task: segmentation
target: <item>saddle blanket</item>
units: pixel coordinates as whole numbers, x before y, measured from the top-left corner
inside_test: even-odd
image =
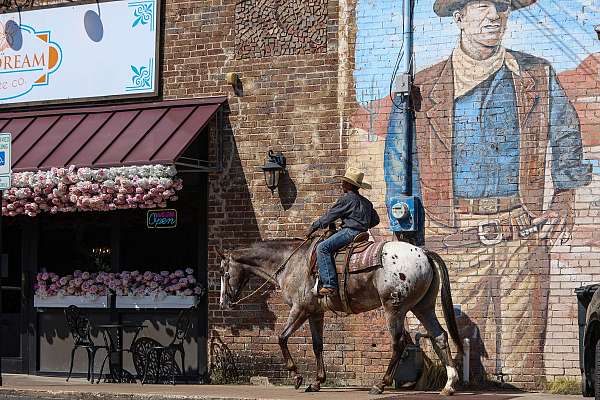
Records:
[[[384,241],[379,241],[375,242],[372,242],[370,246],[363,252],[352,254],[350,258],[349,271],[351,273],[367,272],[364,270],[368,270],[382,266],[382,257],[381,255],[384,245],[388,242]],[[344,273],[346,257],[346,252],[337,254],[336,259],[336,269],[338,273]]]

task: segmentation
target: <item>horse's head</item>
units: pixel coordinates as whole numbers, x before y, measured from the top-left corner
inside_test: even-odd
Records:
[[[241,291],[247,280],[247,275],[242,264],[236,261],[235,260],[230,252],[226,252],[218,248],[216,250],[221,259],[220,269],[221,277],[220,302],[221,308],[229,309],[238,298]]]

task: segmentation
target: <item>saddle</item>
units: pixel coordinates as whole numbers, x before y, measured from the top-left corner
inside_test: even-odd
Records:
[[[381,251],[385,242],[377,242],[369,241],[369,235],[366,231],[356,236],[352,242],[337,251],[334,256],[336,269],[338,276],[340,300],[344,311],[348,314],[354,314],[347,295],[347,286],[349,275],[369,272],[382,266],[381,257]],[[313,243],[309,264],[312,275],[317,273],[317,257],[316,250],[319,243],[332,235],[335,231],[330,230]]]
[[[369,235],[367,232],[363,232],[356,236],[356,237],[352,242],[338,250],[335,254],[335,260],[336,270],[338,274],[344,273],[347,267],[350,268],[350,260],[352,255],[361,253],[367,250],[374,242],[369,242]],[[316,250],[319,243],[331,236],[335,232],[327,231],[325,235],[321,236],[313,245],[311,252],[310,263],[311,273],[317,273],[317,254]],[[359,272],[362,268],[355,264],[351,272]]]

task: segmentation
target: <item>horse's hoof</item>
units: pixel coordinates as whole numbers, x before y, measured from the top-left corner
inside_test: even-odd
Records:
[[[310,384],[305,390],[305,392],[319,392],[320,390],[320,385],[316,385]]]
[[[444,388],[440,393],[440,395],[445,396],[452,396],[455,392],[455,390],[454,389],[450,389]]]
[[[300,375],[298,375],[294,377],[295,383],[295,388],[296,390],[299,389],[303,382],[303,377]]]
[[[377,386],[374,386],[370,389],[369,394],[374,395],[379,395],[383,393],[383,389]]]

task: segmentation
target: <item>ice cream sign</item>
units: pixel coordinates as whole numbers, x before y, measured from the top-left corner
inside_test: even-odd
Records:
[[[16,99],[27,94],[38,86],[48,85],[52,74],[60,68],[62,57],[60,45],[52,40],[50,31],[38,31],[33,27],[25,25],[20,26],[12,20],[4,21],[0,20],[0,100]]]
[[[26,10],[16,13],[0,14],[0,108],[20,107],[34,104],[67,103],[130,97],[150,97],[158,95],[158,54],[160,10],[159,0],[104,0]]]

